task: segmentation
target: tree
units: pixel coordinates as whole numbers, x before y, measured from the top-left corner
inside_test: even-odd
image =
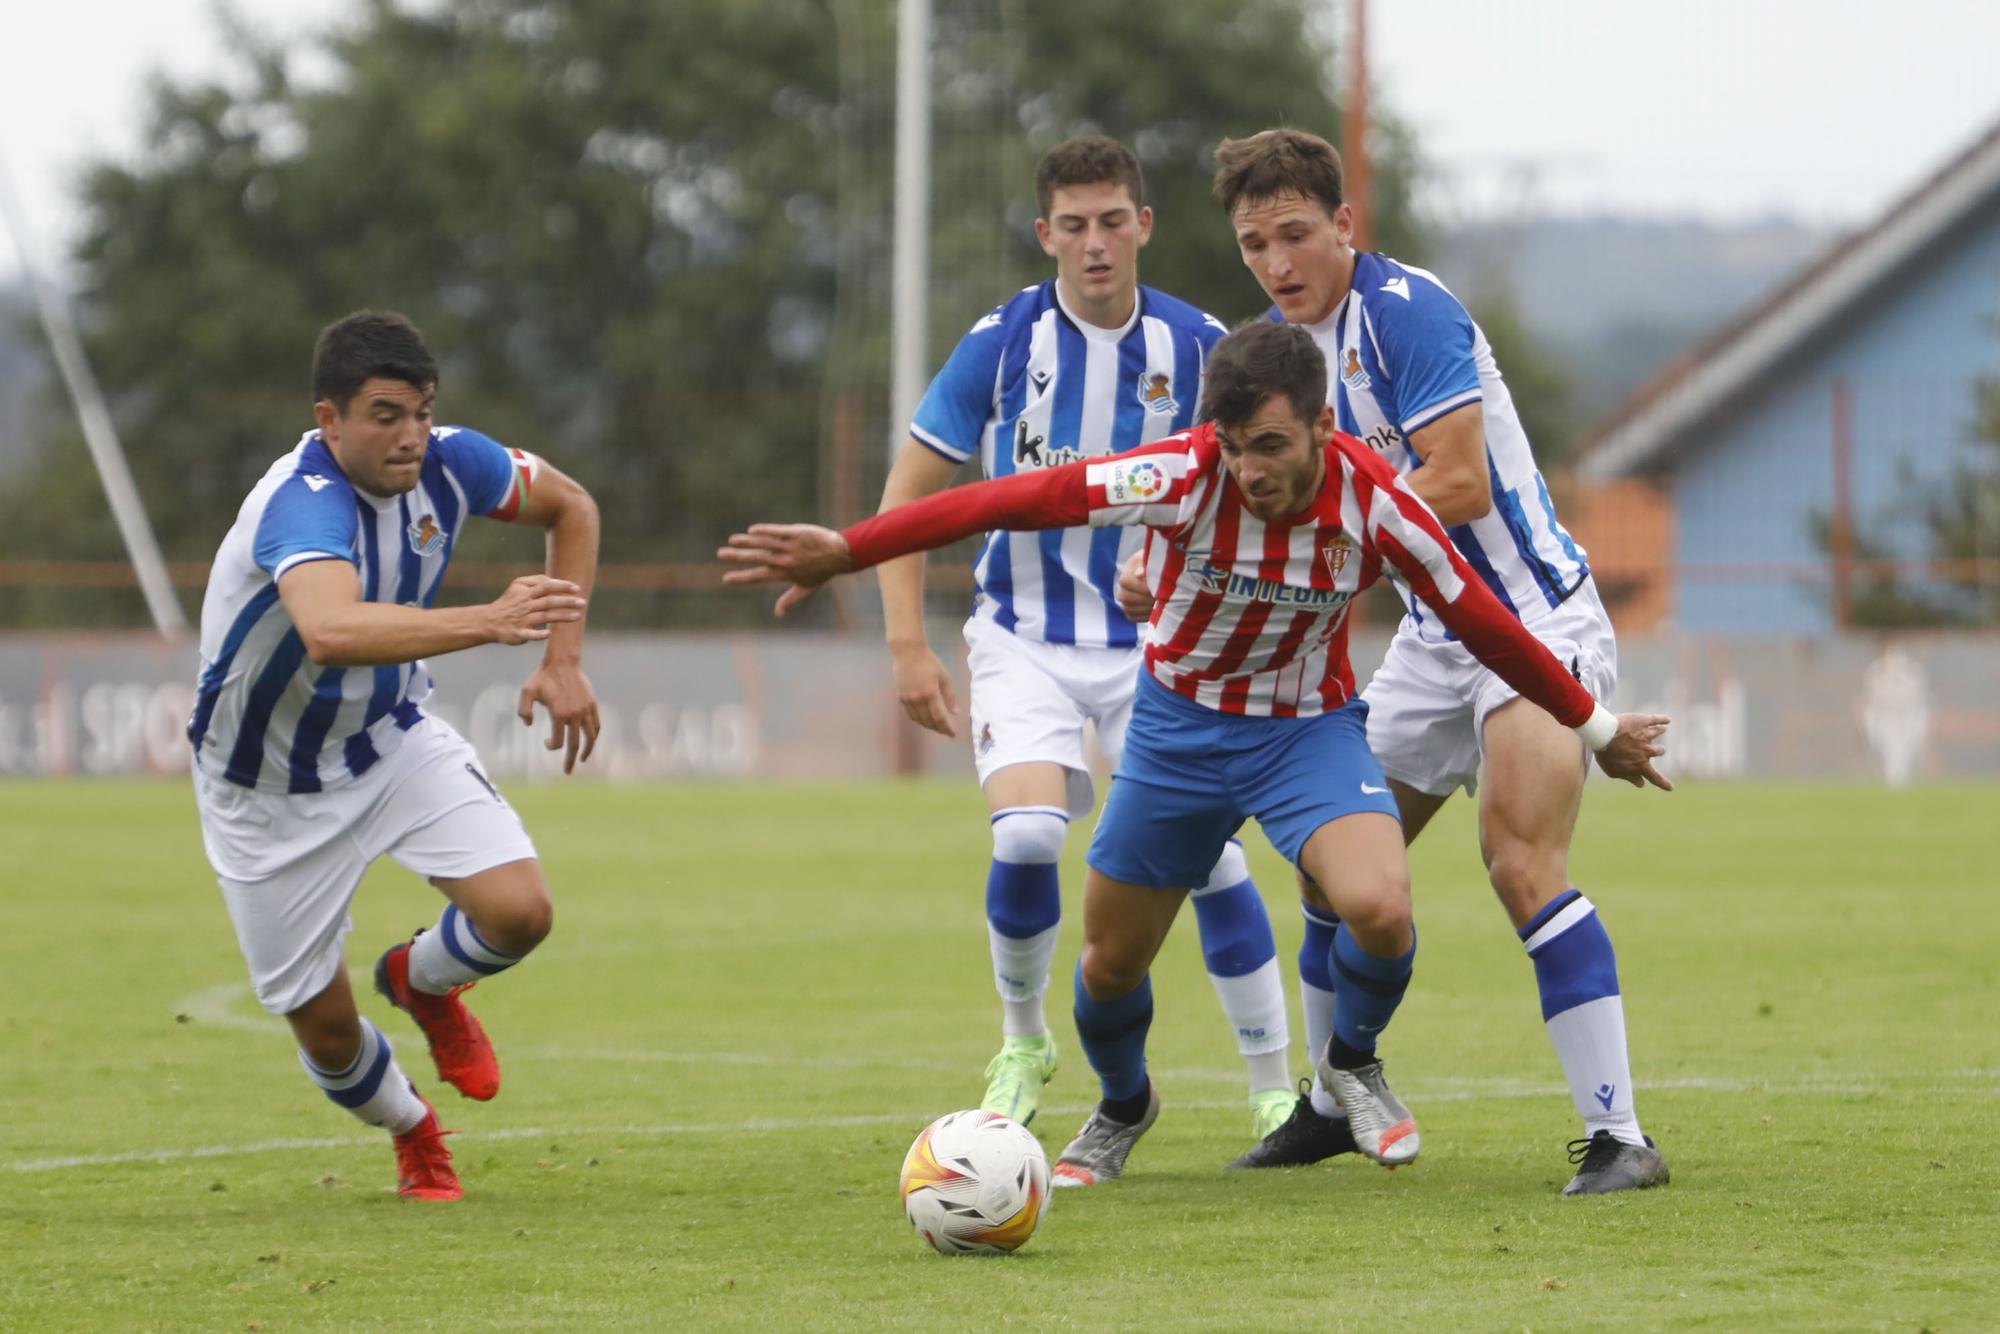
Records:
[[[325,41],[331,75],[301,84],[285,54],[240,25],[229,34],[238,64],[218,80],[155,85],[141,160],[96,164],[83,186],[88,220],[78,255],[90,347],[169,558],[206,560],[255,476],[308,425],[307,356],[315,329],[348,309],[387,305],[412,315],[442,358],[441,412],[548,455],[600,496],[608,559],[701,561],[734,522],[826,507],[826,442],[841,430],[869,442],[860,488],[877,483],[884,440],[894,7],[871,0],[566,0],[468,0],[406,12],[389,0],[366,0]],[[934,361],[1006,285],[969,295],[957,275],[1005,273],[1016,286],[1048,270],[1032,239],[1032,161],[1057,138],[1088,129],[1123,136],[1140,150],[1163,229],[1144,261],[1146,279],[1234,317],[1261,305],[1206,191],[1214,141],[1282,121],[1339,136],[1326,48],[1307,21],[1305,0],[1193,0],[1136,10],[1109,0],[938,0],[938,116],[970,128],[951,143],[954,158],[985,164],[989,189],[938,188],[933,241]],[[120,552],[78,449],[65,449],[9,491],[13,548],[25,553],[116,558]],[[1408,148],[1390,125],[1378,169],[1378,236],[1411,239]],[[661,602],[599,599],[598,614],[658,623]],[[10,619],[81,615],[74,598],[53,609],[13,595]],[[523,554],[503,536],[469,543],[465,557]],[[748,600],[714,598],[708,616],[755,616]],[[136,621],[137,596],[102,616]]]

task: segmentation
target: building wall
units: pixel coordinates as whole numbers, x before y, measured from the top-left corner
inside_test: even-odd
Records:
[[[1813,534],[1813,517],[1831,514],[1834,494],[1834,384],[1845,379],[1851,401],[1853,514],[1861,532],[1884,539],[1903,557],[1928,555],[1925,529],[1908,504],[1912,485],[1934,484],[1972,456],[1973,383],[2000,363],[2000,200],[1942,239],[1929,255],[1892,278],[1723,413],[1697,443],[1669,457],[1675,506],[1675,626],[1694,632],[1824,634],[1833,628],[1831,563]]]

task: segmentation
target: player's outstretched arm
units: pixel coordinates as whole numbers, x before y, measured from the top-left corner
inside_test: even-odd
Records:
[[[777,601],[773,614],[781,619],[791,607],[807,599],[832,578],[855,569],[849,544],[843,534],[817,525],[797,524],[754,524],[746,531],[732,534],[716,556],[738,567],[723,573],[723,583],[743,585],[781,583],[788,585]]]
[[[836,575],[866,568],[912,553],[934,549],[973,534],[995,529],[1033,531],[1074,526],[1090,518],[1086,473],[1091,460],[957,487],[883,512],[840,533],[814,525],[758,524],[732,535],[717,557],[740,567],[724,574],[724,582],[737,584],[788,583],[774,610],[780,617]]]
[[[591,756],[602,726],[595,691],[581,667],[584,621],[580,614],[575,620],[552,624],[542,661],[520,690],[518,714],[524,726],[532,726],[537,703],[547,709],[551,729],[544,748],[565,751],[564,773]],[[599,556],[601,522],[597,505],[586,489],[542,460],[533,484],[505,522],[543,527],[546,531],[547,575],[577,587],[586,598],[594,582]]]
[[[1430,606],[1470,652],[1523,696],[1575,731],[1609,774],[1641,786],[1648,782],[1667,791],[1671,786],[1650,763],[1665,751],[1657,742],[1670,721],[1664,715],[1613,715],[1583,687],[1577,677],[1494,596],[1454,547],[1434,514],[1376,458],[1343,450],[1348,465],[1371,496],[1365,506],[1366,542],[1401,573],[1414,594]]]
[[[1617,731],[1610,743],[1595,752],[1598,765],[1608,776],[1626,781],[1639,788],[1649,784],[1663,790],[1672,790],[1673,784],[1657,771],[1652,761],[1666,753],[1664,747],[1657,742],[1671,722],[1667,716],[1654,714],[1617,714]]]
[[[278,591],[310,658],[319,666],[372,666],[401,664],[486,643],[518,644],[550,639],[552,626],[581,621],[587,600],[576,584],[542,575],[519,578],[492,604],[431,610],[362,600],[357,567],[343,560],[325,559],[295,565],[279,576]]]

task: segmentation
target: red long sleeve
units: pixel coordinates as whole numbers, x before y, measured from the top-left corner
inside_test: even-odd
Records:
[[[1506,608],[1468,567],[1463,573],[1464,587],[1456,600],[1426,599],[1453,634],[1485,665],[1522,696],[1541,706],[1567,727],[1579,727],[1592,716],[1597,703],[1572,672]]]
[[[1089,521],[1086,469],[1090,459],[1068,464],[955,487],[899,506],[859,522],[843,531],[857,571],[911,553],[937,548],[972,534],[994,530],[1029,531],[1072,527]]]
[[[1371,538],[1384,559],[1396,567],[1416,595],[1435,610],[1442,622],[1480,661],[1524,697],[1541,706],[1566,726],[1579,727],[1592,718],[1597,702],[1568,668],[1507,609],[1468,565],[1430,509],[1380,461],[1358,448],[1344,451],[1361,479],[1371,485],[1373,503],[1366,504]],[[1444,587],[1457,584],[1456,596],[1447,596]]]

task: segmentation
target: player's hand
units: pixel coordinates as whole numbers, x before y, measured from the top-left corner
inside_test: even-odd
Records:
[[[551,623],[581,621],[587,602],[580,587],[572,582],[543,575],[530,575],[515,579],[497,600],[488,605],[490,642],[512,645],[549,639]]]
[[[1139,551],[1134,553],[1121,569],[1116,586],[1116,599],[1121,609],[1133,622],[1144,623],[1150,620],[1155,599],[1145,579],[1145,552]]]
[[[926,643],[892,651],[894,684],[899,702],[908,718],[922,727],[949,738],[957,736],[953,720],[957,710],[951,673]]]
[[[853,570],[852,556],[844,537],[834,530],[809,524],[753,524],[748,531],[731,534],[727,545],[717,551],[718,558],[741,567],[723,574],[724,584],[789,583],[775,605],[774,614],[781,619],[791,607],[807,599],[834,576]]]
[[[534,725],[534,706],[538,701],[548,710],[551,730],[545,746],[550,752],[565,747],[564,773],[572,773],[576,762],[588,759],[594,750],[601,726],[597,701],[592,686],[578,665],[573,663],[545,661],[526,682],[520,694],[518,714],[525,727]]]
[[[1597,763],[1607,775],[1641,787],[1648,783],[1663,790],[1672,790],[1672,784],[1653,767],[1652,760],[1665,754],[1665,748],[1657,742],[1671,722],[1667,716],[1647,714],[1622,714],[1618,716],[1618,729],[1612,741],[1596,753]]]

